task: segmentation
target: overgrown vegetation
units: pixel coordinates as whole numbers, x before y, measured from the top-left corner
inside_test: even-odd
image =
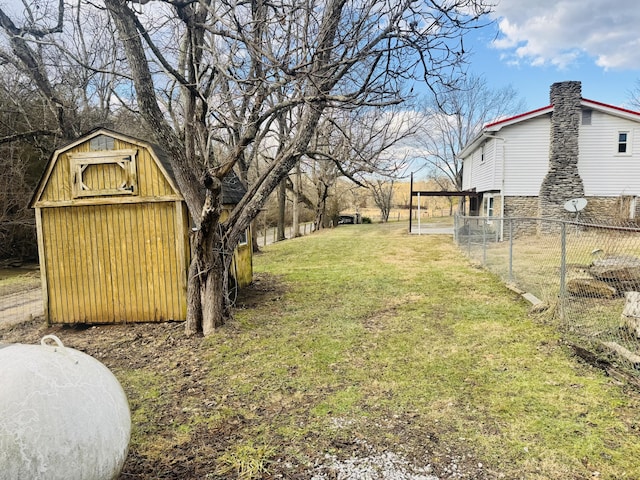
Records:
[[[87,351],[107,364],[121,380],[131,402],[134,423],[130,454],[122,478],[289,478],[311,478],[315,467],[329,456],[341,459],[357,455],[364,444],[378,452],[397,452],[419,465],[429,464],[440,478],[460,478],[445,470],[451,457],[459,458],[459,467],[474,479],[640,479],[637,393],[578,360],[551,327],[534,322],[528,315],[528,306],[489,273],[470,266],[446,236],[408,236],[405,224],[374,224],[339,228],[269,246],[255,259],[256,283],[239,298],[232,322],[207,338],[186,338],[177,325],[129,325],[85,329],[56,329],[66,345]],[[1,341],[36,341],[47,329],[32,323],[0,332]]]

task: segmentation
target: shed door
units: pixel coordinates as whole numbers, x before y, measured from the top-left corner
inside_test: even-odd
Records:
[[[116,323],[149,321],[182,320],[186,317],[186,273],[177,255],[177,242],[185,240],[183,234],[177,234],[176,210],[174,202],[113,205],[99,205],[43,209],[43,229],[49,305],[49,322],[54,323]]]

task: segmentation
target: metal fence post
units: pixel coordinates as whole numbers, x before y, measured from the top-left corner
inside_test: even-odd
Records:
[[[513,219],[509,218],[508,220],[509,224],[509,266],[508,277],[510,282],[513,282],[513,225]]]
[[[560,268],[560,281],[559,304],[559,316],[561,320],[564,320],[564,307],[566,292],[566,287],[565,283],[566,279],[566,223],[562,221],[561,226],[561,254],[560,259],[561,263]]]
[[[468,255],[470,259],[471,257],[471,221],[469,218],[467,221],[468,228],[467,229],[467,235],[468,251]]]
[[[459,241],[457,233],[458,227],[458,218],[459,218],[458,214],[455,214],[454,217],[454,230],[453,234],[454,242],[456,245],[459,245]]]
[[[483,250],[482,262],[483,266],[486,265],[487,249],[486,229],[487,221],[483,220],[482,226],[483,224],[483,238],[482,242]]]

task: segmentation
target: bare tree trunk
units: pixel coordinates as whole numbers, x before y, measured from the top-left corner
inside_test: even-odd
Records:
[[[35,29],[27,32],[17,27],[0,7],[0,28],[5,31],[9,39],[9,44],[14,54],[18,60],[19,68],[22,74],[27,75],[42,94],[46,101],[51,112],[57,123],[57,135],[64,140],[68,140],[77,136],[79,132],[75,131],[74,126],[70,120],[67,110],[71,110],[68,104],[56,90],[49,79],[46,69],[46,65],[41,55],[41,49],[31,47],[27,39],[29,34],[36,38],[40,38],[48,33],[57,33],[62,32],[63,22],[63,8],[59,10],[58,25],[48,31]],[[7,57],[3,54],[3,64]]]
[[[209,186],[203,210],[201,225],[192,235],[191,243],[192,247],[192,260],[189,270],[187,317],[185,331],[189,334],[194,334],[201,331],[205,336],[223,324],[228,312],[227,303],[224,287],[226,279],[228,265],[224,253],[224,242],[219,221],[222,209],[221,204],[222,186],[219,180],[210,177],[205,181]]]
[[[259,229],[258,221],[259,220],[255,219],[251,222],[251,229],[250,227],[251,237],[251,243],[252,253],[256,253],[260,252],[260,249],[258,245],[258,227]]]
[[[323,184],[319,189],[321,190],[318,197],[318,202],[316,206],[316,212],[314,224],[314,230],[319,230],[328,227],[328,222],[326,216],[327,202],[329,187]]]
[[[202,332],[205,337],[219,327],[223,325],[228,311],[223,286],[224,268],[221,262],[214,262],[211,270],[207,273],[205,283],[201,284],[202,322]]]
[[[202,309],[200,295],[201,286],[200,285],[200,278],[197,258],[193,255],[188,272],[187,291],[187,315],[185,325],[185,331],[187,335],[195,335],[202,331]],[[193,237],[192,239],[192,252],[195,248]]]
[[[300,236],[299,222],[300,208],[299,209],[301,182],[301,174],[300,163],[298,162],[295,169],[294,182],[292,195],[293,199],[292,214],[292,236],[296,237]]]
[[[282,241],[286,239],[285,232],[285,223],[286,201],[286,178],[280,182],[278,189],[278,209],[277,232],[277,241]]]

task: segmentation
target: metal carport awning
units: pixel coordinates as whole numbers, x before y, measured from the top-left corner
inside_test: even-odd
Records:
[[[479,197],[483,194],[476,192],[475,188],[470,190],[454,191],[436,191],[432,190],[422,191],[413,191],[413,171],[411,174],[410,190],[411,192],[409,210],[410,208],[409,217],[409,231],[411,234],[412,228],[412,221],[413,201],[413,197],[416,196],[419,198],[422,196],[439,196],[450,197],[454,196],[459,197]]]

